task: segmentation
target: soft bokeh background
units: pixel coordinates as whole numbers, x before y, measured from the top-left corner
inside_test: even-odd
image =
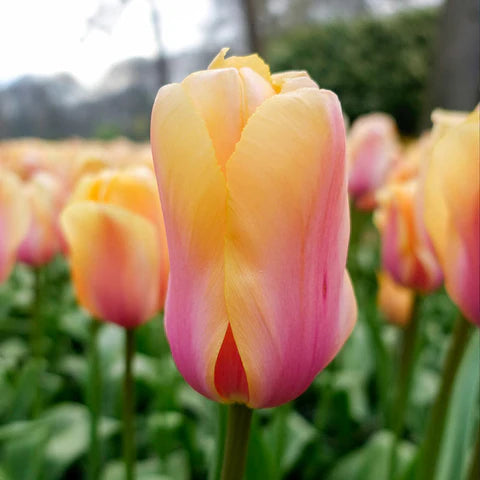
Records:
[[[0,3],[0,42],[4,52],[0,77],[0,138],[31,136],[57,138],[74,135],[103,138],[125,135],[138,140],[148,139],[149,117],[154,96],[162,84],[180,80],[190,72],[206,67],[219,48],[229,45],[233,54],[257,51],[270,63],[273,70],[296,68],[307,69],[322,87],[333,89],[340,96],[344,110],[351,121],[363,113],[378,110],[393,114],[403,133],[412,134],[427,126],[432,108],[471,109],[478,97],[479,59],[479,6],[476,0],[402,0],[88,0],[7,0]]]

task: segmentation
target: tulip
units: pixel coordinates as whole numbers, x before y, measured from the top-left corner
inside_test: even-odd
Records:
[[[19,178],[13,173],[7,170],[0,169],[0,283],[4,282],[8,277],[15,263],[18,248],[28,228],[30,216],[30,212],[27,199],[22,188]]]
[[[166,311],[166,332],[177,367],[190,385],[208,398],[225,403],[239,402],[255,408],[276,406],[299,396],[337,353],[351,332],[356,318],[356,308],[352,287],[345,269],[349,232],[349,215],[346,186],[344,125],[339,101],[332,92],[319,89],[304,71],[270,75],[269,68],[257,55],[225,58],[225,48],[213,61],[208,70],[193,73],[180,83],[167,85],[159,90],[152,112],[151,140],[158,185],[164,213],[171,265]]]
[[[162,309],[166,293],[168,269],[168,257],[161,209],[153,171],[146,167],[140,166],[120,171],[105,171],[86,177],[79,183],[70,203],[62,213],[61,222],[69,248],[73,281],[79,302],[96,318],[114,323],[125,328],[124,425],[123,437],[125,466],[125,479],[133,480],[135,462],[133,377],[132,366],[135,349],[134,344],[134,329]],[[96,340],[98,325],[94,320],[92,324],[90,347],[90,381],[91,443],[89,469],[90,478],[98,479],[98,421],[100,402],[94,390],[100,382],[98,368]]]
[[[379,310],[383,313],[387,320],[393,324],[404,327],[410,322],[411,318],[414,301],[414,292],[410,289],[396,283],[387,272],[382,272],[377,275],[379,287],[377,301]]]
[[[377,196],[379,205],[374,217],[375,222],[380,231],[382,240],[381,254],[383,267],[398,284],[422,292],[431,292],[440,286],[443,279],[442,272],[423,222],[421,197],[419,195],[420,184],[417,178],[406,182],[392,184],[381,190]]]
[[[85,178],[79,184],[61,218],[62,227],[69,246],[73,280],[79,302],[97,318],[128,328],[136,327],[150,318],[163,307],[166,291],[168,271],[168,257],[161,209],[153,173],[145,167],[138,167],[119,172],[106,171]]]
[[[468,320],[480,327],[480,284],[479,280],[480,270],[480,208],[479,131],[480,125],[478,108],[463,122],[449,129],[438,139],[433,148],[432,157],[429,163],[425,181],[425,222],[444,272],[446,290]]]
[[[38,172],[23,186],[29,205],[31,211],[29,228],[22,241],[18,251],[18,260],[34,267],[40,267],[51,261],[51,260],[60,250],[61,245],[58,227],[58,217],[60,209],[60,199],[62,195],[62,189],[58,180],[52,174],[45,172]]]
[[[349,193],[353,199],[356,207],[362,210],[371,210],[376,207],[375,193],[385,182],[390,171],[399,159],[400,149],[399,137],[394,119],[390,116],[382,113],[372,113],[358,118],[353,124],[348,135],[347,152],[349,167],[349,178],[348,185]]]

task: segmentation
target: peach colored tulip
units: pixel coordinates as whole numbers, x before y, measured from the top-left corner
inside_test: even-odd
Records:
[[[386,271],[378,273],[377,277],[379,286],[377,298],[378,307],[388,321],[401,327],[405,327],[410,322],[414,303],[414,291],[395,282],[391,276]]]
[[[105,171],[95,175],[85,177],[79,184],[72,197],[71,202],[62,213],[61,222],[70,250],[72,275],[79,303],[97,318],[115,323],[126,328],[133,328],[144,322],[163,308],[166,292],[168,272],[168,256],[161,209],[154,174],[147,167],[138,167],[120,171]]]
[[[441,269],[433,249],[423,221],[421,197],[419,195],[420,182],[415,179],[407,182],[392,184],[381,190],[377,196],[379,205],[374,217],[376,225],[380,229],[382,245],[381,250],[382,266],[392,277],[396,282],[404,286],[423,292],[433,291],[441,285],[443,279]]]
[[[478,108],[462,123],[447,130],[438,140],[434,146],[426,176],[425,191],[425,222],[444,272],[446,289],[451,297],[468,319],[480,326],[480,284],[479,280],[480,270],[480,182],[479,159],[480,145],[479,137],[480,127]]]
[[[6,280],[10,273],[16,260],[17,250],[28,228],[30,217],[30,212],[27,199],[22,189],[21,183],[18,177],[14,173],[4,169],[0,169],[0,283]]]
[[[37,172],[32,177],[23,187],[29,203],[31,213],[29,228],[20,245],[17,257],[19,261],[37,267],[47,263],[59,252],[61,247],[58,226],[58,217],[60,209],[59,200],[62,194],[59,182],[54,176],[46,172]]]
[[[372,210],[375,206],[375,193],[384,183],[390,171],[399,158],[400,146],[398,134],[395,122],[391,116],[381,113],[373,113],[360,117],[354,122],[348,135],[347,152],[349,167],[349,178],[348,185],[349,193],[353,199],[357,208],[364,210]]]
[[[193,73],[180,83],[161,87],[152,111],[151,136],[154,161],[165,220],[171,265],[170,281],[166,307],[166,331],[175,361],[181,373],[194,389],[210,398],[222,402],[239,401],[256,408],[278,405],[299,396],[337,353],[351,332],[356,318],[356,306],[351,284],[345,269],[349,232],[349,215],[346,186],[345,137],[340,103],[332,92],[319,89],[305,72],[289,72],[270,76],[269,67],[256,55],[225,58],[226,48],[213,60],[208,70]]]

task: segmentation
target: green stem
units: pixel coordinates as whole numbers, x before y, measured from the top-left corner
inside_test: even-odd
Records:
[[[391,425],[394,435],[390,456],[390,472],[388,478],[393,479],[396,472],[396,453],[399,441],[402,435],[404,429],[405,415],[408,404],[410,390],[418,348],[419,338],[419,320],[418,315],[420,300],[417,294],[415,298],[413,313],[410,321],[403,332],[400,358],[399,375],[393,411],[391,418]]]
[[[375,303],[372,302],[371,306],[367,307],[365,318],[368,325],[372,343],[374,347],[376,384],[383,415],[384,423],[387,423],[388,419],[388,393],[390,381],[390,360],[381,335],[381,330],[376,309]]]
[[[446,418],[455,377],[460,364],[470,336],[473,330],[473,326],[462,317],[457,320],[444,365],[441,384],[431,411],[420,452],[420,461],[417,479],[430,480],[436,478],[435,475]]]
[[[123,442],[125,469],[125,480],[134,480],[135,476],[135,437],[134,414],[134,386],[132,370],[134,353],[135,353],[135,329],[125,329],[125,369],[124,382],[123,415],[124,424],[123,433]]]
[[[472,453],[472,458],[467,479],[470,480],[478,480],[480,477],[480,426],[478,426],[475,444]]]
[[[33,267],[34,281],[34,292],[31,316],[31,348],[32,356],[38,360],[42,359],[43,351],[43,328],[42,301],[43,273],[41,267]],[[33,418],[37,418],[41,412],[43,403],[42,386],[42,375],[41,372],[36,380],[37,385],[37,389],[32,412]]]
[[[92,319],[90,325],[90,334],[88,355],[89,371],[89,376],[87,388],[87,401],[90,412],[90,441],[88,459],[88,480],[96,480],[99,478],[100,466],[100,444],[98,434],[98,426],[100,414],[101,382],[98,349],[98,333],[101,325],[99,321]]]
[[[276,408],[274,414],[274,420],[273,418],[275,429],[275,444],[274,469],[275,473],[273,476],[274,479],[281,480],[282,476],[282,463],[284,455],[287,432],[287,422],[289,414],[291,410],[291,403],[287,403]]]
[[[34,281],[34,293],[31,316],[31,350],[34,357],[40,358],[42,356],[43,344],[42,334],[43,329],[42,320],[41,304],[42,296],[42,273],[40,267],[33,267]]]
[[[252,415],[252,410],[246,406],[241,404],[231,404],[229,409],[227,429],[224,452],[224,459],[221,478],[223,480],[242,480],[245,470],[247,449]]]
[[[217,448],[215,453],[215,457],[212,463],[212,467],[209,476],[209,480],[218,480],[220,477],[224,452],[224,441],[226,433],[227,423],[227,407],[223,404],[218,403],[214,405],[218,408],[218,418],[216,438],[216,444]]]

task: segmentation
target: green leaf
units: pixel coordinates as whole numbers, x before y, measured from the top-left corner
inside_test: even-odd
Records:
[[[438,473],[438,480],[449,480],[453,478],[460,478],[461,474],[465,469],[469,450],[474,433],[478,427],[478,408],[480,393],[480,378],[479,374],[480,356],[480,332],[476,332],[470,341],[456,377],[442,443]]]

